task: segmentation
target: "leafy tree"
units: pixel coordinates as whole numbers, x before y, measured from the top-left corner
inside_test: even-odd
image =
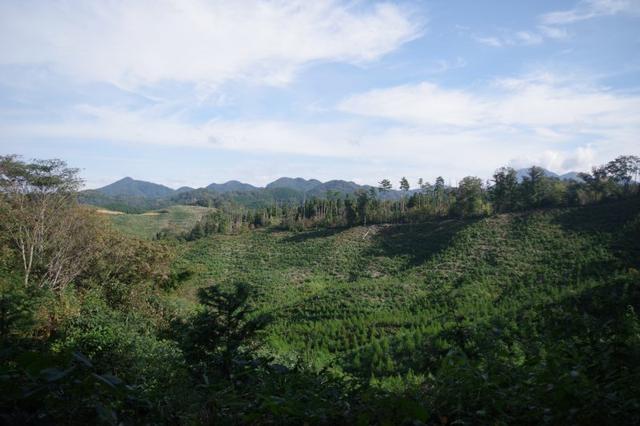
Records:
[[[615,191],[615,185],[609,177],[608,172],[605,166],[601,166],[599,167],[593,167],[591,173],[579,173],[578,176],[584,183],[587,193],[584,200],[578,200],[580,204],[584,204],[588,202],[596,202],[610,197]]]
[[[628,156],[620,156],[608,163],[605,167],[606,172],[608,173],[612,180],[618,184],[623,185],[625,192],[628,192],[630,184],[634,177],[637,177],[640,170],[640,157],[630,155]]]
[[[433,186],[427,181],[423,181],[421,177],[418,184],[420,189],[423,193],[428,193],[433,190]]]
[[[409,191],[410,187],[410,185],[406,177],[402,177],[400,181],[400,190],[405,192]]]
[[[518,189],[518,184],[517,173],[513,168],[507,167],[502,167],[495,172],[493,176],[494,185],[491,189],[491,193],[495,210],[499,212],[511,211],[515,209],[517,205]]]
[[[484,198],[483,193],[482,181],[480,178],[468,176],[462,179],[456,191],[456,210],[459,215],[465,217],[470,216],[474,216],[486,213]]]
[[[401,211],[404,213],[405,210],[406,194],[409,191],[410,187],[409,183],[406,177],[402,177],[400,181],[400,183],[399,187],[403,194],[401,200]]]
[[[351,198],[347,198],[344,202],[344,213],[345,219],[347,226],[352,226],[356,223],[358,215],[356,207],[353,200]]]
[[[543,168],[535,166],[533,166],[528,170],[528,174],[524,178],[521,186],[522,190],[522,196],[524,201],[525,207],[532,208],[555,205],[561,204],[565,188],[559,180],[546,176]]]
[[[384,179],[383,180],[379,182],[378,192],[383,193],[389,192],[392,188],[392,185],[389,179]]]
[[[8,344],[12,343],[14,336],[18,336],[32,325],[32,321],[34,304],[34,297],[28,293],[24,287],[8,280],[0,280],[0,348],[4,348]]]
[[[436,179],[435,184],[433,189],[436,206],[437,210],[439,211],[442,209],[445,197],[446,187],[445,189],[445,184],[444,180],[442,176],[438,176]]]
[[[357,200],[357,205],[359,218],[362,225],[366,227],[367,219],[372,202],[372,197],[368,192],[364,191],[360,191],[356,194]]]
[[[113,307],[125,311],[134,311],[147,303],[146,299],[153,290],[159,287],[165,288],[179,281],[182,275],[178,273],[172,274],[169,268],[175,253],[168,244],[137,239],[132,239],[108,229],[98,229],[93,236],[96,241],[96,252],[91,256],[92,260],[77,278],[78,283],[84,287],[96,287],[101,290],[106,301]]]
[[[72,281],[86,266],[91,260],[91,254],[95,252],[93,230],[98,225],[95,217],[77,206],[75,195],[81,183],[77,169],[69,168],[62,160],[36,160],[30,163],[19,160],[17,156],[1,156],[0,161],[0,227],[11,239],[20,260],[25,285],[35,284],[40,287],[60,290]]]

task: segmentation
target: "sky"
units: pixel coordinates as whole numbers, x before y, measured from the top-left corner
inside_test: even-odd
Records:
[[[446,0],[393,2],[321,0],[310,1],[116,0],[87,2],[47,0],[0,0],[0,155],[17,154],[30,158],[59,158],[80,169],[88,189],[105,185],[126,176],[176,187],[198,186],[235,179],[261,186],[281,176],[351,180],[364,185],[407,176],[414,186],[419,176],[431,182],[439,175],[454,183],[468,174],[488,179],[496,168],[506,165],[519,168],[537,164],[556,172],[583,171],[624,154],[640,154],[640,0]]]

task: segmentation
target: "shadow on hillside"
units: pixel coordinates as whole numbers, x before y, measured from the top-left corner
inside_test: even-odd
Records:
[[[640,267],[640,218],[640,198],[609,202],[601,204],[569,209],[563,212],[554,219],[555,223],[561,226],[565,231],[588,234],[598,237],[604,245],[615,254],[621,263],[620,266],[631,266],[635,268]]]
[[[284,242],[302,242],[313,239],[329,237],[341,233],[348,228],[325,228],[316,230],[306,231],[299,232],[287,237],[282,240]]]
[[[500,341],[510,341],[520,332],[502,334],[503,329],[521,330],[520,338],[529,342],[529,327],[537,328],[536,339],[541,344],[553,349],[560,340],[572,341],[578,336],[591,335],[592,341],[601,340],[593,335],[606,335],[611,332],[606,327],[619,327],[630,306],[640,306],[640,287],[634,285],[637,279],[637,272],[602,279],[600,286],[579,288],[555,300],[550,300],[546,297],[540,297],[525,301],[519,306],[515,298],[509,303],[514,305],[514,310],[497,309],[492,317],[477,321],[476,313],[472,311],[461,313],[455,309],[441,316],[440,322],[449,324],[429,341],[439,338],[462,350],[469,359],[480,359],[494,350],[503,350]],[[440,364],[440,360],[424,368],[436,368]],[[589,269],[596,270],[600,264],[594,264]]]
[[[577,232],[613,232],[620,231],[622,227],[640,213],[640,198],[605,202],[603,203],[568,209],[560,214],[555,218],[555,222],[561,226],[566,230]]]
[[[397,257],[401,256],[408,257],[410,266],[417,266],[430,259],[448,247],[456,235],[465,228],[476,222],[480,219],[468,219],[464,220],[454,219],[446,219],[418,224],[407,224],[381,227],[372,237],[372,245],[366,254],[374,256]]]

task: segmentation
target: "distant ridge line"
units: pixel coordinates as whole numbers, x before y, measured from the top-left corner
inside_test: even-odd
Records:
[[[284,189],[294,190],[303,193],[308,196],[321,196],[333,191],[345,194],[350,194],[360,190],[370,190],[371,185],[361,185],[351,181],[335,179],[325,182],[315,179],[311,179],[284,177],[279,178],[262,187],[256,186],[233,179],[223,183],[212,183],[202,188],[196,188],[185,186],[175,189],[159,184],[142,180],[137,180],[130,177],[126,177],[103,187],[88,190],[112,197],[127,197],[160,198],[183,193],[200,190],[206,190],[218,193],[245,192]],[[563,180],[579,180],[578,172],[570,172],[560,175],[543,168],[545,175]],[[519,181],[527,175],[529,169],[522,168],[516,171]],[[400,192],[397,190],[392,190],[391,193]]]

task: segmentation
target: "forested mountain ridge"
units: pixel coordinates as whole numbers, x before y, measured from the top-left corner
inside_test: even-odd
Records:
[[[235,180],[231,180],[224,183],[211,183],[205,187],[209,190],[222,193],[252,191],[264,189],[286,188],[318,196],[324,196],[329,191],[336,191],[346,194],[352,193],[358,190],[368,190],[371,185],[360,185],[350,181],[340,180],[333,180],[322,182],[316,179],[281,177],[263,187],[258,187]],[[154,183],[126,177],[106,186],[90,190],[98,192],[108,196],[142,196],[152,198],[158,198],[165,197],[174,193],[192,191],[196,188],[184,186],[176,190]],[[542,168],[545,176],[563,179],[576,179],[578,172],[570,172],[560,175]],[[528,169],[519,169],[515,172],[520,180],[528,173]]]
[[[299,202],[311,197],[322,198],[351,196],[361,191],[370,191],[377,188],[367,185],[361,185],[354,182],[342,180],[332,180],[325,182],[313,179],[281,177],[261,188],[235,180],[220,184],[214,183],[199,189],[184,186],[176,190],[160,185],[127,177],[104,187],[80,191],[80,202],[126,212],[139,212],[166,207],[175,204],[197,204],[206,206],[221,202],[230,202],[253,208],[261,208],[278,203]],[[378,195],[381,199],[396,200],[419,191],[422,184],[418,183],[416,188],[404,190],[388,189]],[[560,175],[541,168],[544,176],[568,181],[579,179],[578,173],[572,172]],[[530,169],[521,169],[516,171],[517,178],[521,183]]]
[[[313,179],[308,180],[301,178],[296,178],[282,177],[266,185],[265,188],[269,189],[278,188],[286,188],[304,192],[312,189],[323,184],[319,180]]]
[[[311,197],[344,196],[352,195],[358,191],[372,189],[367,185],[359,185],[353,182],[334,180],[323,183],[314,179],[307,181],[300,178],[280,178],[263,188],[233,180],[222,184],[213,183],[204,188],[181,187],[177,191],[157,184],[163,190],[157,190],[156,184],[126,178],[115,183],[102,188],[80,191],[79,200],[84,203],[119,211],[137,213],[169,206],[173,204],[194,204],[209,206],[224,203],[231,203],[253,208],[261,208],[278,203],[299,202]],[[401,191],[390,191],[383,196],[388,199],[398,199],[401,195]]]
[[[206,189],[216,192],[222,193],[231,192],[237,192],[252,191],[260,189],[252,185],[240,182],[236,180],[231,180],[221,184],[213,183],[207,186]]]
[[[125,196],[151,198],[160,198],[168,196],[174,193],[174,190],[166,186],[149,182],[139,180],[135,180],[129,177],[126,177],[113,183],[95,190],[106,196]]]
[[[260,191],[278,189],[289,189],[304,194],[312,194],[318,196],[323,196],[329,191],[337,191],[343,194],[350,194],[361,189],[368,190],[370,186],[342,180],[334,180],[323,182],[314,179],[306,180],[302,178],[294,178],[282,177],[262,187],[258,187],[235,180],[222,183],[211,183],[203,189],[218,193]],[[107,196],[134,197],[140,196],[150,198],[164,198],[180,192],[185,192],[197,190],[190,187],[182,187],[176,190],[160,185],[145,181],[137,180],[127,177],[104,187],[90,190]]]

